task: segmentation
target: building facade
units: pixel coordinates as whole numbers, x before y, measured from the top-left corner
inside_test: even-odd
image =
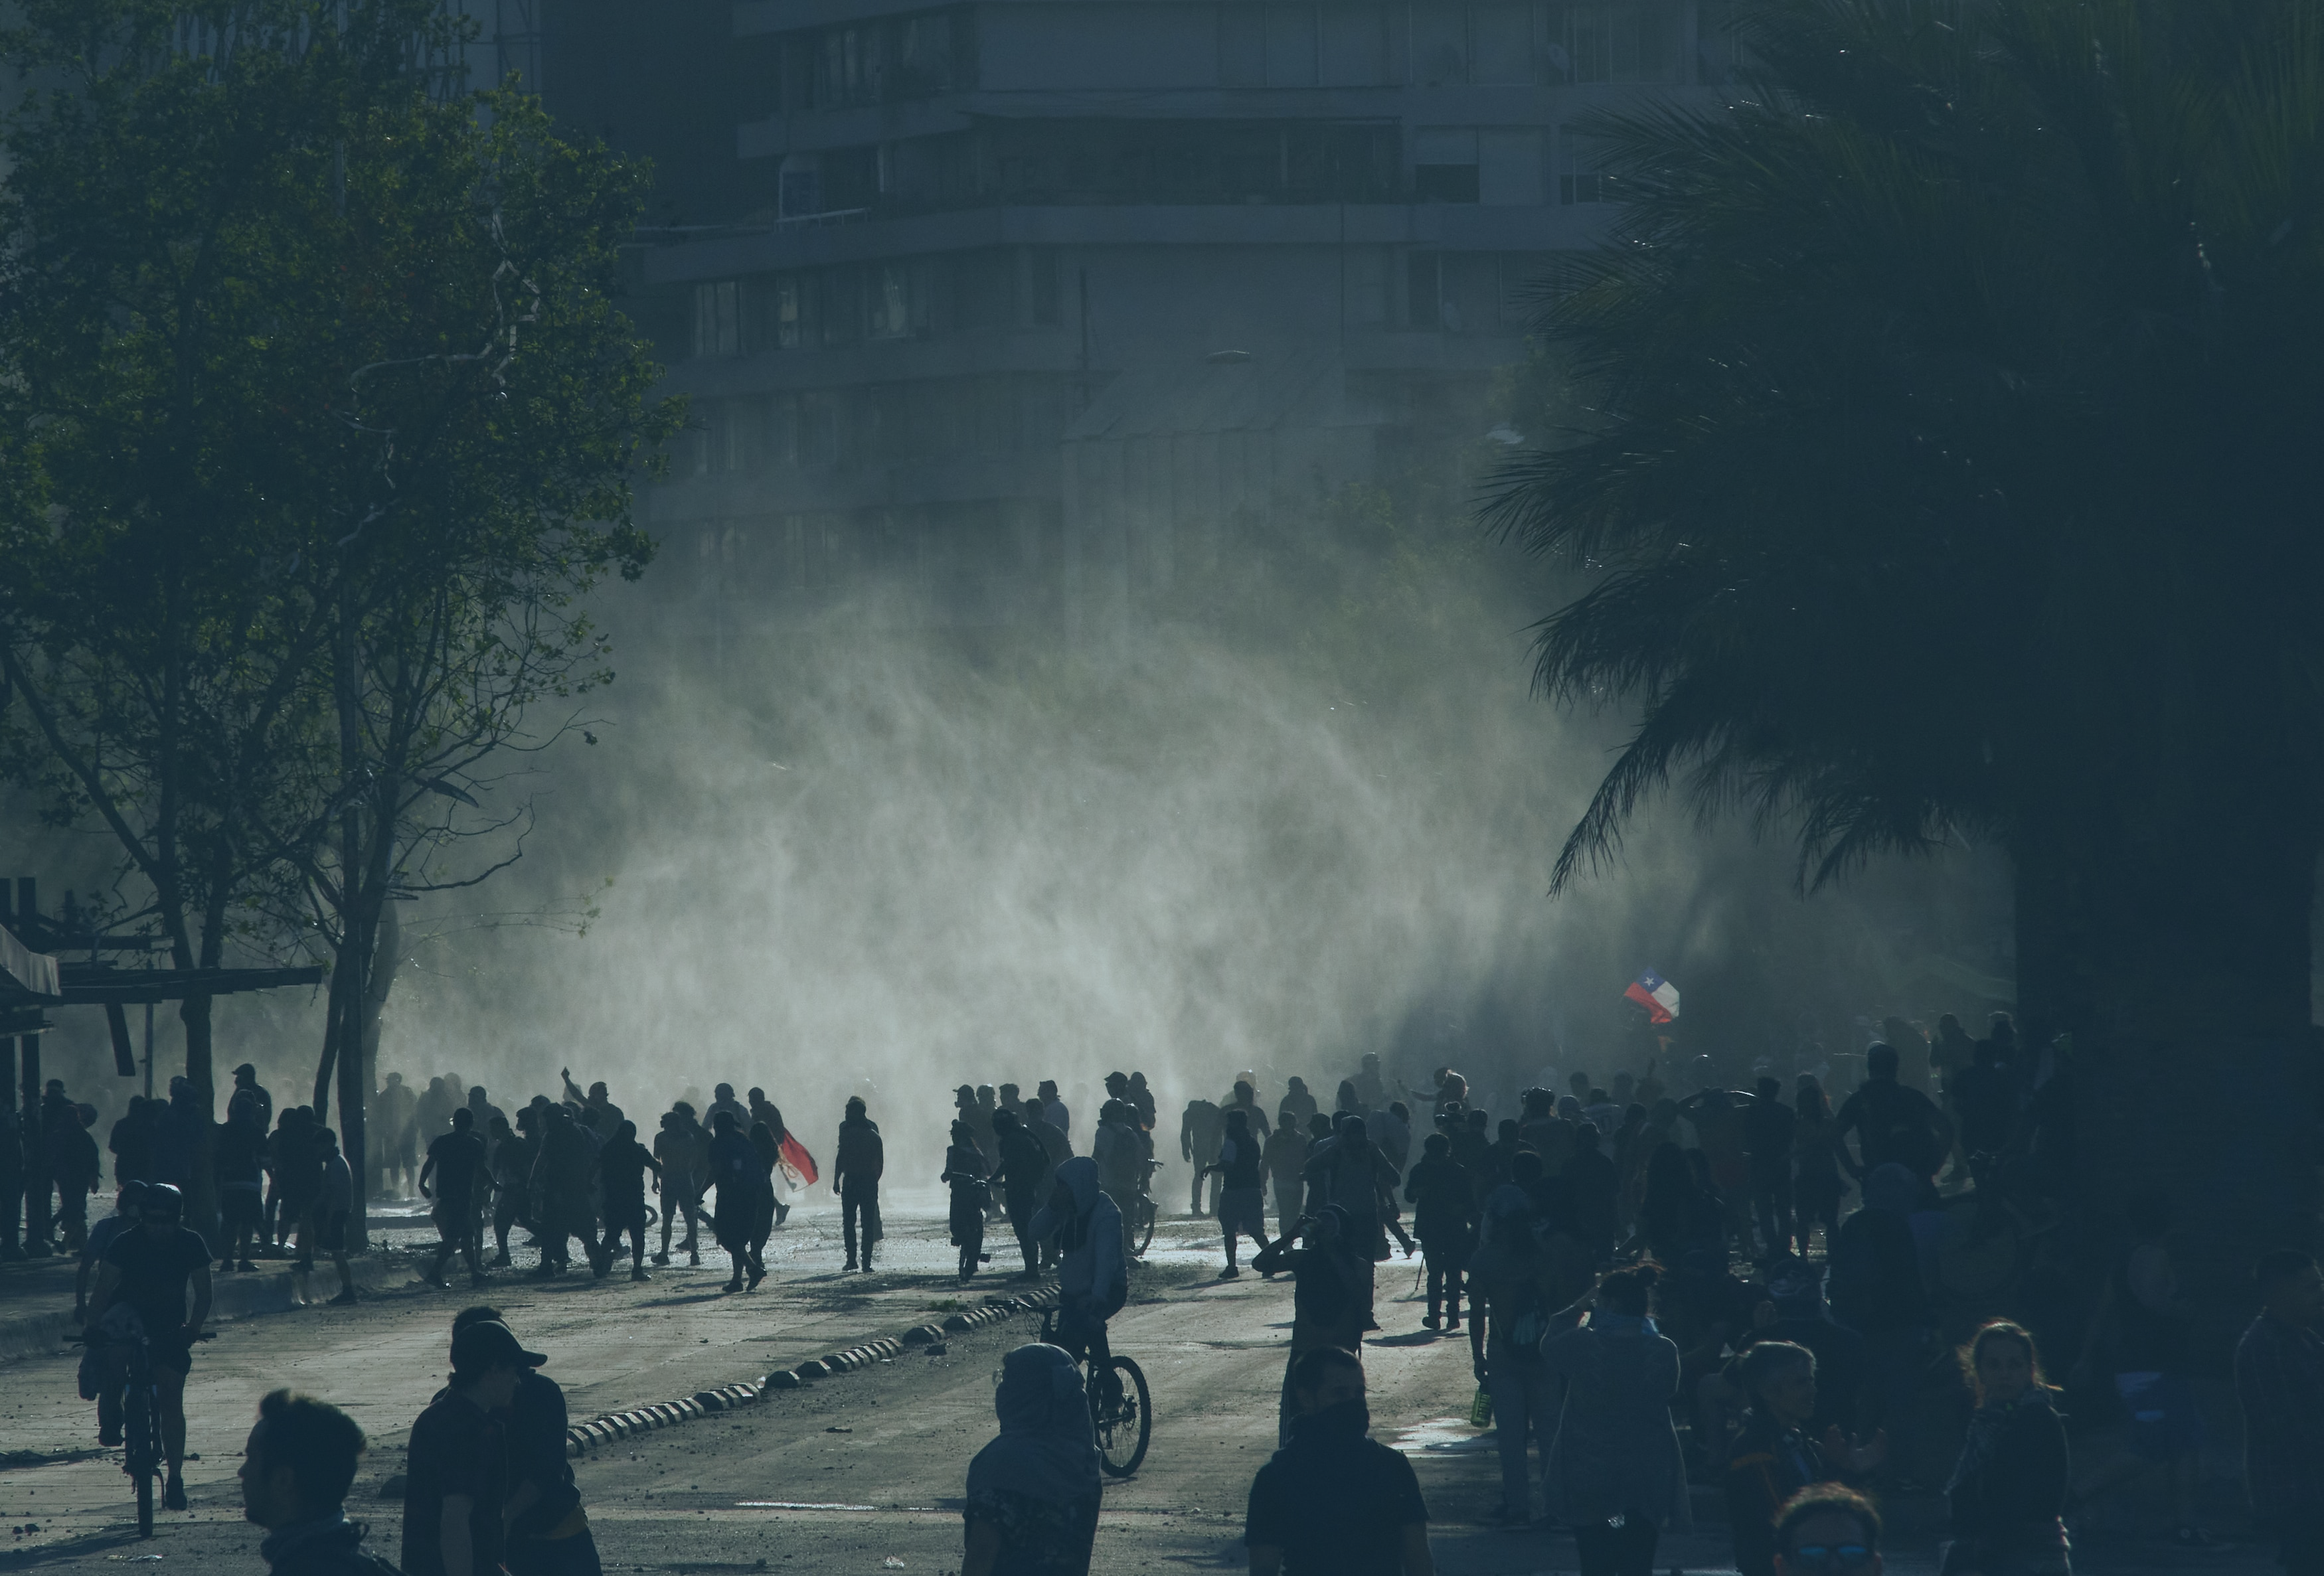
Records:
[[[1301,516],[1345,483],[1376,481],[1483,436],[1495,377],[1522,355],[1525,327],[1557,259],[1602,237],[1613,195],[1576,120],[1649,95],[1702,97],[1729,78],[1733,45],[1709,0],[991,0],[937,7],[890,0],[765,0],[669,9],[656,38],[628,31],[603,0],[567,0],[551,11],[543,68],[550,104],[573,122],[657,157],[666,195],[636,255],[634,309],[696,418],[645,511],[687,594],[776,619],[824,607],[868,572],[918,588],[920,615],[938,622],[1045,623],[1085,635],[1132,616],[1149,594],[1231,552],[1235,532]]]

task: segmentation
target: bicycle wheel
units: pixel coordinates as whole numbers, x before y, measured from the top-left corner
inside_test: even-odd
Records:
[[[153,1535],[154,1478],[156,1474],[158,1452],[155,1433],[156,1421],[151,1415],[148,1392],[133,1384],[124,1398],[124,1469],[134,1480],[139,1535],[147,1539]]]
[[[1152,1422],[1149,1393],[1146,1378],[1136,1361],[1118,1354],[1111,1359],[1111,1370],[1120,1380],[1118,1396],[1110,1400],[1100,1399],[1093,1407],[1096,1440],[1104,1472],[1115,1478],[1130,1477],[1144,1460],[1149,1445]]]
[[[1139,1208],[1131,1253],[1135,1257],[1144,1258],[1153,1240],[1158,1212],[1150,1198],[1141,1197],[1139,1201]]]

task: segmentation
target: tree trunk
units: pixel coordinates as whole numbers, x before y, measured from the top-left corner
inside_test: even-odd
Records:
[[[186,1222],[217,1246],[221,1240],[213,1166],[215,1129],[215,1093],[212,1028],[213,997],[204,994],[187,997],[179,1009],[186,1042],[185,1076],[191,1087],[195,1105],[200,1115],[193,1167],[187,1192]]]
[[[2049,846],[2029,846],[2018,880],[2021,1000],[2035,1032],[2071,1031],[2080,1200],[2093,1267],[2120,1249],[2125,1205],[2141,1194],[2164,1194],[2176,1208],[2171,1246],[2181,1285],[2200,1311],[2216,1351],[2248,1312],[2251,1264],[2269,1248],[2318,1246],[2319,1145],[2310,1009],[2310,928],[2319,842],[2307,805],[2272,788],[2265,772],[2221,771],[2200,791],[2154,797],[2178,814],[2084,817]]]
[[[310,1101],[318,1120],[327,1122],[346,1013],[343,1005],[346,981],[344,965],[345,947],[343,944],[335,958],[328,988],[324,1040]]]

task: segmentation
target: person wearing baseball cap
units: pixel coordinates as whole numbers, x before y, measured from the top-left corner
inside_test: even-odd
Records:
[[[419,1417],[410,1434],[401,1557],[405,1576],[484,1576],[501,1568],[504,1545],[503,1514],[507,1473],[502,1425],[493,1415],[507,1410],[523,1375],[548,1359],[524,1349],[506,1325],[495,1320],[480,1320],[456,1328],[451,1345],[450,1385]]]
[[[507,1486],[503,1512],[507,1531],[503,1559],[512,1576],[600,1576],[599,1557],[566,1450],[568,1413],[562,1387],[539,1369],[540,1358],[528,1352],[531,1361],[521,1374],[506,1412],[501,1415],[507,1466]],[[471,1325],[505,1330],[498,1310],[483,1304],[462,1311],[454,1323],[456,1344]]]

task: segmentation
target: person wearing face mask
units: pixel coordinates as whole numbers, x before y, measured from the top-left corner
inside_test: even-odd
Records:
[[[1943,1576],[2070,1576],[2070,1547],[2061,1514],[2069,1482],[2069,1451],[2064,1425],[2053,1408],[2032,1335],[2015,1323],[1997,1319],[1984,1324],[1957,1355],[1978,1403],[1959,1459],[1946,1488],[1954,1536],[1942,1566]]]
[[[1428,1512],[1413,1468],[1401,1453],[1369,1438],[1364,1374],[1353,1352],[1324,1346],[1303,1354],[1296,1365],[1291,1385],[1299,1407],[1289,1442],[1258,1471],[1250,1492],[1244,1536],[1251,1576],[1433,1576],[1434,1568],[1427,1537]]]
[[[994,1404],[1001,1433],[977,1453],[969,1466],[964,1507],[965,1543],[962,1576],[1004,1576],[1016,1572],[1039,1572],[1043,1576],[1084,1576],[1090,1570],[1102,1494],[1101,1470],[1081,1378],[1070,1354],[1056,1346],[1032,1342],[1006,1354]]]

